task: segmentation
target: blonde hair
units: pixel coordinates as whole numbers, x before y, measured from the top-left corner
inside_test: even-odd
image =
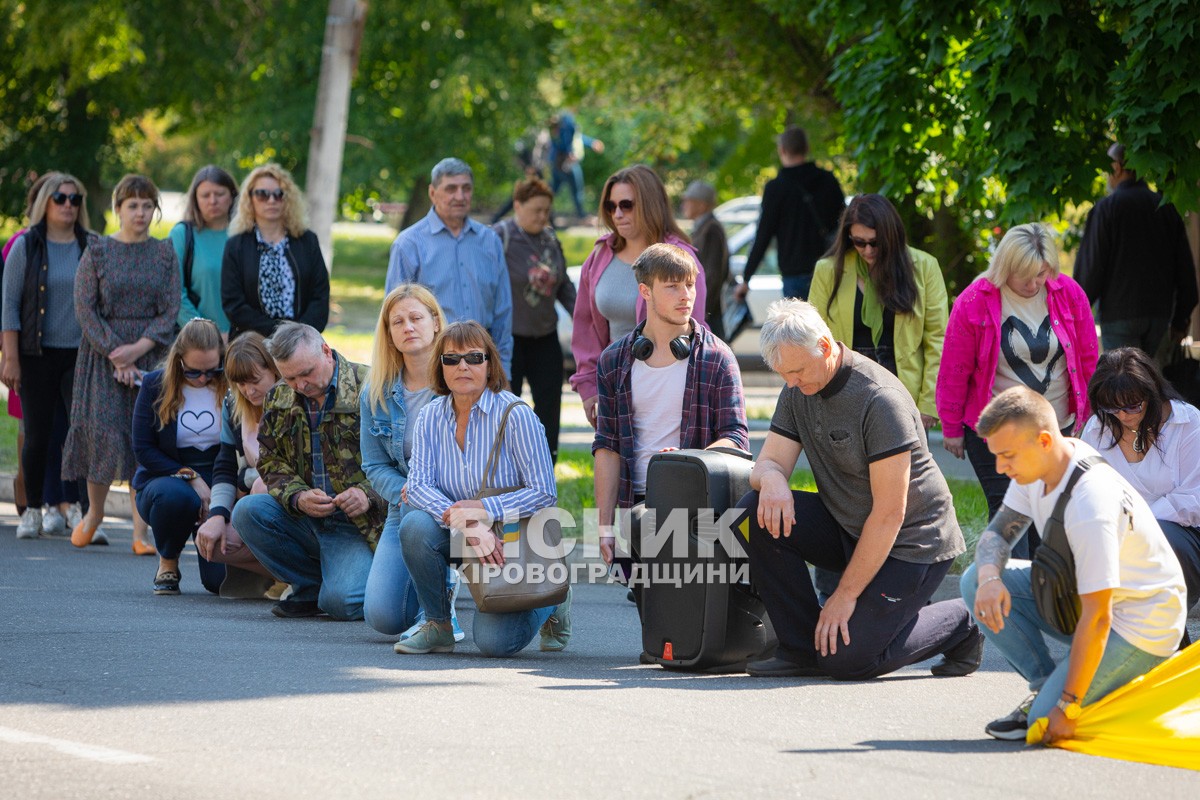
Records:
[[[256,422],[261,420],[263,410],[249,401],[238,388],[237,383],[256,381],[260,372],[268,372],[274,375],[276,383],[280,379],[280,374],[265,344],[265,338],[257,331],[249,331],[240,335],[231,342],[226,353],[225,362],[225,374],[234,403],[231,416],[234,424],[241,424],[245,418]]]
[[[977,434],[986,439],[1008,423],[1027,430],[1036,435],[1044,431],[1054,435],[1059,433],[1059,427],[1053,407],[1044,396],[1025,386],[1014,386],[1002,392],[991,400],[982,411],[976,426]]]
[[[390,333],[390,314],[395,304],[404,299],[413,299],[425,306],[433,318],[435,337],[446,326],[445,316],[435,296],[425,287],[419,284],[407,283],[396,287],[386,296],[382,304],[376,327],[373,349],[372,363],[367,380],[366,394],[370,405],[378,409],[386,408],[386,398],[405,366],[404,356],[393,344]],[[407,365],[412,372],[427,370],[427,365]]]
[[[290,238],[299,238],[308,229],[305,220],[306,209],[303,195],[289,172],[277,163],[268,163],[253,170],[244,180],[239,194],[236,213],[229,227],[229,232],[231,236],[253,230],[256,225],[252,194],[256,182],[262,178],[267,177],[274,179],[284,192],[283,207],[283,225]]]
[[[76,185],[78,193],[82,195],[83,201],[78,209],[77,221],[85,229],[90,228],[86,199],[87,195],[86,188],[80,180],[69,174],[58,172],[52,172],[46,174],[35,183],[38,189],[31,203],[28,215],[30,228],[39,224],[45,219],[47,205],[52,194],[59,191],[62,186],[69,183]]]
[[[1059,274],[1057,248],[1049,230],[1038,222],[1015,226],[1005,234],[997,248],[990,264],[982,276],[998,288],[1004,285],[1011,276],[1027,281],[1036,276],[1044,265],[1048,267],[1053,278]]]
[[[182,388],[185,382],[182,360],[185,353],[217,350],[220,361],[224,361],[224,344],[218,327],[211,320],[196,318],[186,323],[170,346],[163,369],[163,379],[161,389],[155,404],[160,431],[174,420],[183,401]],[[226,377],[222,374],[213,379],[209,385],[216,393],[218,398],[223,398],[226,391]]]

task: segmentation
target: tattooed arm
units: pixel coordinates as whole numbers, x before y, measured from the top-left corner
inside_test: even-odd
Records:
[[[1006,505],[1002,505],[1001,509],[989,523],[977,544],[975,560],[978,584],[973,612],[977,620],[994,632],[998,632],[1004,628],[1004,620],[1011,611],[1011,597],[1001,578],[1001,574],[1010,556],[1012,547],[1027,531],[1031,523],[1031,518],[1012,509]]]

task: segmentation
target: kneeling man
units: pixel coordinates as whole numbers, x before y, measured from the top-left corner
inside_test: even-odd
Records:
[[[232,523],[256,557],[277,579],[292,585],[293,595],[275,605],[273,614],[286,618],[315,616],[323,612],[338,620],[362,620],[366,582],[387,511],[386,501],[373,490],[361,466],[359,397],[368,369],[333,352],[317,330],[303,323],[284,322],[266,343],[283,379],[268,393],[259,434],[260,452],[259,471],[270,494],[251,494],[234,504]]]
[[[1080,461],[1099,454],[1083,441],[1062,437],[1052,405],[1041,395],[1025,387],[1014,387],[993,398],[981,415],[976,429],[996,458],[998,472],[1012,479],[1002,505],[977,544],[975,563],[961,578],[963,597],[985,629],[984,633],[1036,692],[1008,716],[989,723],[984,731],[997,739],[1025,740],[1029,719],[1048,718],[1045,744],[1072,737],[1081,707],[1092,703],[1153,668],[1175,652],[1184,630],[1186,590],[1180,564],[1145,500],[1115,471],[1103,462],[1079,471]],[[1082,613],[1072,636],[1064,635],[1042,618],[1033,594],[1030,561],[1008,559],[1011,549],[1033,522],[1042,533],[1044,548],[1050,534],[1047,525],[1064,491],[1069,492],[1061,520],[1072,558]],[[1056,665],[1047,647],[1047,636],[1070,644],[1069,655]]]
[[[749,511],[748,553],[751,571],[780,641],[775,658],[749,664],[746,672],[757,677],[825,676],[848,680],[870,679],[942,653],[945,657],[931,669],[938,676],[963,676],[976,670],[981,662],[983,638],[960,600],[927,604],[957,556],[966,550],[947,484],[931,456],[919,411],[896,376],[837,341],[811,303],[789,299],[772,303],[760,336],[763,358],[786,382],[750,482],[754,490],[738,504]],[[839,584],[822,609],[818,602],[806,563],[842,574]],[[791,491],[788,481],[802,450],[806,448],[818,492]]]

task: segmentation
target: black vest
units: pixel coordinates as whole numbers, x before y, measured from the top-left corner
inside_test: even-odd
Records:
[[[47,225],[44,221],[30,228],[23,234],[26,259],[25,274],[20,315],[19,350],[21,355],[32,356],[41,356],[47,291],[48,259],[46,236]],[[86,251],[91,236],[87,230],[77,223],[73,231],[80,247],[81,255]]]

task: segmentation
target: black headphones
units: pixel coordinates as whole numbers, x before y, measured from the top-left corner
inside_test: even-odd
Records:
[[[642,361],[648,360],[654,352],[654,344],[653,340],[643,335],[643,330],[646,324],[645,319],[634,328],[634,337],[631,347],[632,354],[635,359]],[[672,339],[669,344],[670,350],[675,359],[681,361],[689,358],[692,351],[692,340],[695,330],[695,323],[692,319],[690,329],[688,334],[678,336]]]

